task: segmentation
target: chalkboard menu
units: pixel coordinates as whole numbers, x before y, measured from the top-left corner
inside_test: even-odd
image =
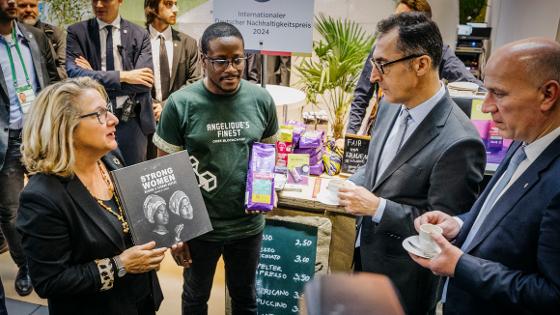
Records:
[[[354,174],[358,168],[366,163],[368,155],[369,142],[371,137],[369,136],[362,136],[351,134],[346,134],[344,142],[344,153],[342,162],[341,173],[348,174]]]
[[[258,314],[265,315],[299,314],[298,303],[303,291],[305,284],[313,278],[315,271],[317,236],[318,227],[299,223],[274,220],[267,219],[262,242],[259,263],[256,274]]]

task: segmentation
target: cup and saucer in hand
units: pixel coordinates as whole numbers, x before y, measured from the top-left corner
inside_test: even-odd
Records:
[[[329,180],[325,188],[320,191],[316,198],[320,202],[327,205],[338,206],[339,204],[338,192],[341,187],[350,187],[356,185],[352,182],[347,180],[333,179]]]
[[[419,235],[414,235],[407,238],[403,241],[402,245],[408,252],[420,257],[430,259],[438,255],[442,251],[432,238],[432,234],[442,234],[443,231],[441,227],[431,224],[424,224],[420,226],[420,231]]]

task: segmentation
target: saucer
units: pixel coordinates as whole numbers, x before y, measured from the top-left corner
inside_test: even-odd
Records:
[[[402,243],[403,248],[410,253],[411,253],[417,256],[425,258],[430,259],[434,257],[441,252],[441,249],[437,248],[436,252],[426,252],[422,250],[418,244],[419,244],[419,237],[418,235],[414,235],[405,239]]]

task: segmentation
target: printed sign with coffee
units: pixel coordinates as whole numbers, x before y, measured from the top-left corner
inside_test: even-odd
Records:
[[[358,168],[366,163],[368,155],[369,144],[371,137],[351,134],[346,134],[344,144],[344,153],[342,162],[341,173],[346,174],[353,174]]]

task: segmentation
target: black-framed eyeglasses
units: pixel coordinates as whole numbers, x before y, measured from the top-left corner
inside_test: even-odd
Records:
[[[246,56],[238,57],[230,59],[218,59],[212,58],[207,55],[204,55],[205,58],[212,63],[213,67],[215,71],[221,71],[225,70],[229,67],[230,63],[234,68],[239,68],[244,65],[245,61],[248,59]]]
[[[381,74],[385,74],[384,68],[388,66],[399,62],[415,58],[423,56],[425,54],[414,54],[412,55],[406,56],[399,59],[382,63],[376,61],[372,58],[370,58],[370,62]]]
[[[93,116],[96,116],[97,120],[98,120],[99,124],[104,124],[107,122],[108,114],[110,111],[112,114],[112,107],[110,102],[108,100],[107,104],[108,103],[106,108],[100,108],[96,111],[89,113],[81,115],[77,118],[81,119]]]

